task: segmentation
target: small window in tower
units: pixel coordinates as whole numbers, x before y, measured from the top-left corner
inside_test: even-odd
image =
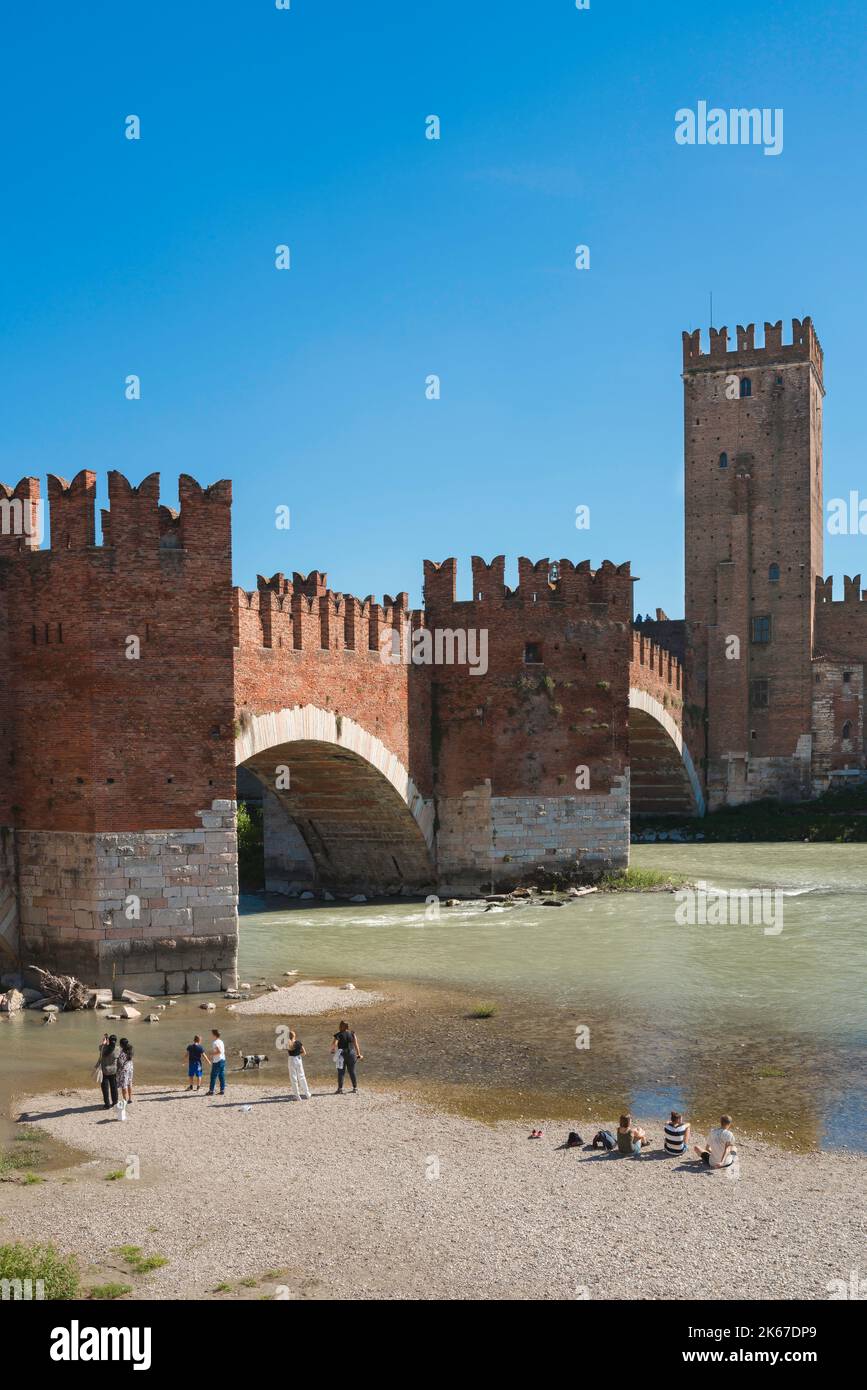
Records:
[[[842,729],[842,739],[845,741],[851,739],[851,730],[852,728],[851,721],[846,720],[844,723]]]
[[[719,456],[719,467],[724,469],[728,467],[728,456],[726,452],[722,452]]]
[[[751,707],[755,709],[766,709],[769,705],[769,681],[766,679],[751,680],[750,697]]]
[[[542,664],[542,648],[541,643],[535,642],[527,642],[524,648],[524,664]]]
[[[776,385],[783,385],[783,377],[781,374],[777,374],[776,379]]]
[[[768,574],[769,581],[774,583],[779,582],[780,576],[780,567],[776,562],[769,565]]]
[[[770,615],[762,615],[753,618],[751,622],[751,641],[755,644],[768,644],[771,640],[771,619]]]
[[[842,678],[843,679],[843,683],[847,684],[851,683],[851,672],[845,671]]]
[[[741,398],[751,397],[752,389],[751,379],[747,377],[741,378],[740,387],[740,394]]]

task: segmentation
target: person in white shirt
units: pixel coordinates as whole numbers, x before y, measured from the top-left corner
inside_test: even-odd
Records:
[[[215,1084],[219,1079],[221,1096],[225,1094],[225,1072],[226,1060],[225,1045],[220,1035],[219,1030],[215,1028],[212,1032],[212,1042],[209,1056],[210,1068],[209,1095],[213,1096],[215,1092]]]
[[[708,1137],[708,1145],[706,1150],[694,1145],[694,1150],[705,1165],[714,1170],[731,1167],[736,1157],[735,1139],[731,1128],[732,1120],[730,1116],[722,1115],[719,1126],[710,1130]]]

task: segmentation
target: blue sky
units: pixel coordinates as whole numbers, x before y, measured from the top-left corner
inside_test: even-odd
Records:
[[[469,596],[469,555],[506,553],[514,577],[518,556],[633,561],[637,608],[682,613],[682,476],[681,329],[707,326],[710,289],[716,323],[745,323],[812,314],[826,354],[826,499],[867,487],[861,413],[863,380],[867,23],[861,4],[630,3],[596,0],[582,12],[569,0],[294,0],[286,13],[267,0],[91,4],[18,7],[5,16],[0,92],[4,131],[0,479],[89,468],[118,468],[135,482],[159,469],[166,503],[177,505],[177,473],[234,481],[235,581],[254,588],[257,572],[327,569],[332,587],[363,596],[406,589],[420,602],[423,558],[459,557],[459,595]],[[784,108],[784,153],[772,159],[753,147],[679,147],[674,140],[674,111],[704,98],[712,105]],[[867,571],[864,537],[826,540],[826,572]],[[591,246],[590,271],[574,270],[575,244]],[[274,269],[274,247],[290,244],[292,270]],[[123,399],[127,374],[141,376],[142,400]],[[124,139],[126,115],[141,117],[141,141]],[[441,140],[424,139],[427,115],[441,117]],[[425,399],[425,378],[440,375],[441,400]],[[590,506],[590,531],[575,530],[576,506]],[[291,507],[291,530],[273,524],[279,505]]]

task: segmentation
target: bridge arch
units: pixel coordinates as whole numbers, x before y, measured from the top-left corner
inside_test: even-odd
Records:
[[[401,760],[378,739],[353,720],[312,704],[256,715],[242,713],[235,743],[235,764],[253,773],[262,784],[271,810],[277,803],[301,836],[312,864],[314,886],[340,893],[389,893],[430,888],[435,882],[435,814],[433,802],[422,795]],[[266,860],[268,853],[266,816]]]
[[[629,690],[629,718],[631,814],[651,813],[701,816],[705,815],[705,802],[700,781],[684,739],[680,725],[656,698],[645,690],[631,686]]]

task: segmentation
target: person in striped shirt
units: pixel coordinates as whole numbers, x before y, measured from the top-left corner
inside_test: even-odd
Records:
[[[664,1149],[666,1154],[676,1156],[686,1154],[690,1136],[690,1123],[684,1123],[682,1113],[673,1110],[670,1115],[670,1120],[664,1127]]]

